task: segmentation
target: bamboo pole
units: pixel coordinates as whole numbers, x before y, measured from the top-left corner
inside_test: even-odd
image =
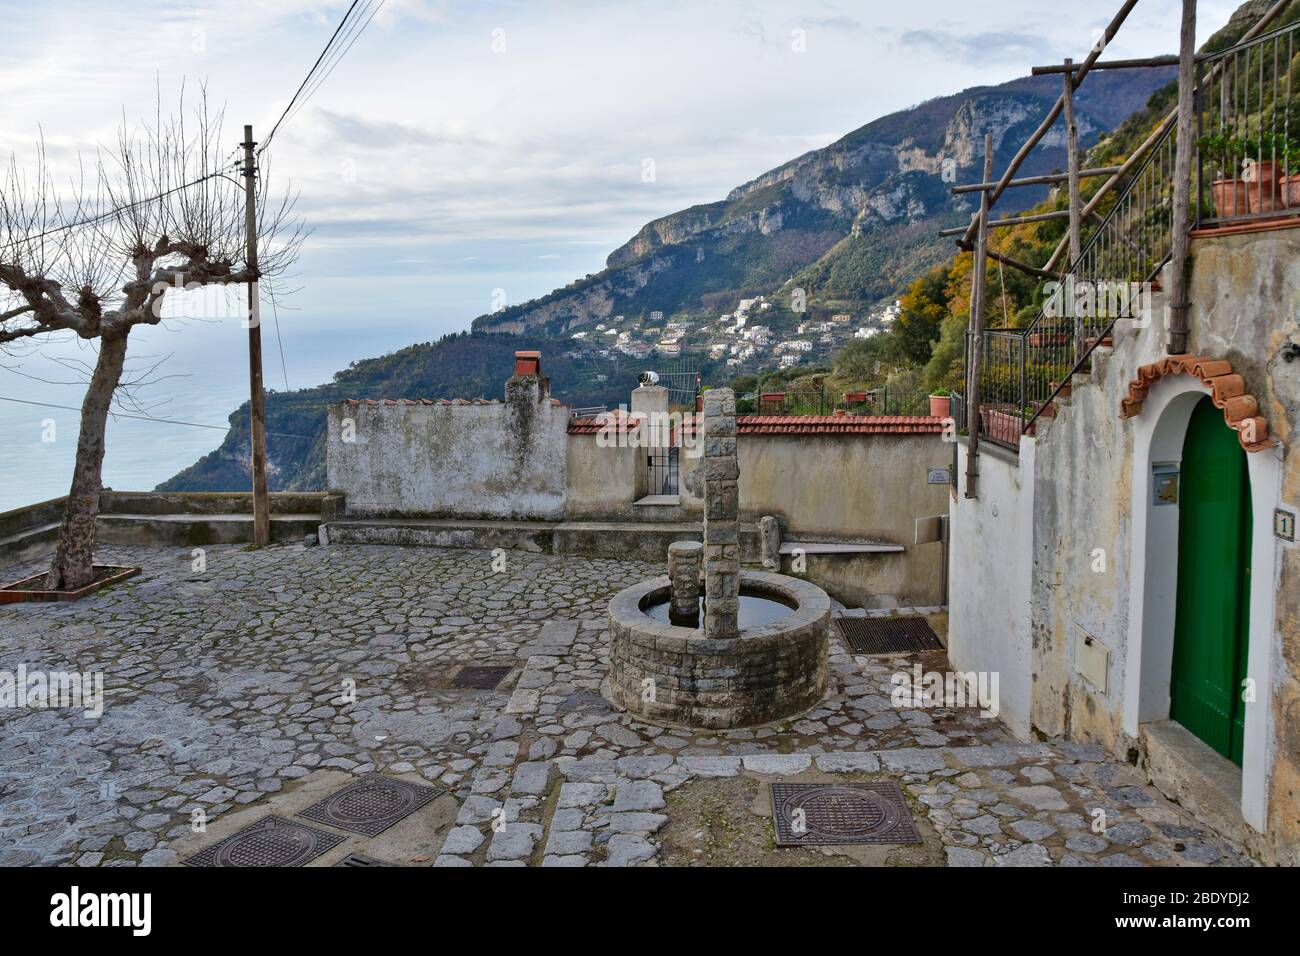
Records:
[[[990,229],[1004,228],[1022,225],[1068,218],[1070,214],[1068,210],[1057,210],[1044,213],[1008,218],[985,222],[985,228]],[[939,234],[942,239],[963,234],[966,230],[965,227],[955,227],[943,230]],[[988,196],[987,191],[983,195]]]
[[[1176,55],[1162,55],[1153,57],[1106,61],[1097,61],[1090,67],[1093,71],[1177,66],[1180,58]],[[1031,75],[1051,75],[1063,73],[1070,74],[1079,68],[1068,59],[1064,64],[1037,66],[1031,68]]]
[[[973,257],[971,306],[969,322],[971,336],[967,374],[968,378],[967,428],[968,434],[966,481],[965,498],[970,499],[978,498],[978,463],[980,420],[980,375],[981,371],[984,321],[984,295],[989,211],[991,204],[989,191],[981,192],[980,210],[976,222],[976,243]],[[984,181],[990,180],[993,170],[993,156],[992,133],[985,133]]]
[[[1190,197],[1194,123],[1196,0],[1183,0],[1180,52],[1178,112],[1174,179],[1170,295],[1170,323],[1167,352],[1174,355],[1185,354],[1188,343],[1187,260],[1189,247]]]
[[[1040,141],[1050,130],[1062,113],[1065,104],[1059,96],[1056,102],[1044,120],[1017,153],[1000,180],[989,195],[989,207],[997,202],[1016,172]],[[1107,27],[1101,38],[1075,72],[1070,74],[1073,87],[1077,89],[1101,54],[1114,37],[1136,4],[1138,0],[1125,0],[1124,4]],[[971,241],[976,226],[973,222],[964,235],[965,241]],[[985,176],[986,181],[991,176]]]
[[[1008,182],[1008,188],[1039,185],[1053,185],[1068,181],[1069,173],[1056,173],[1038,176],[1018,178]],[[1110,176],[1119,171],[1120,166],[1109,166],[1085,169],[1080,169],[1078,174],[1082,178],[1090,178],[1104,176]],[[950,191],[955,194],[971,193],[996,188],[996,181],[950,187]]]

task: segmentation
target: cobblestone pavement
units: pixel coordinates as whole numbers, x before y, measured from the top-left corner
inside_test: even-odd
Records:
[[[725,778],[898,780],[927,840],[920,862],[954,865],[1192,865],[1249,863],[1242,854],[1147,786],[1139,772],[1089,745],[1016,742],[997,721],[970,709],[898,709],[890,701],[890,675],[914,660],[850,656],[835,637],[831,646],[832,688],[822,705],[798,719],[753,730],[696,734],[647,726],[614,711],[600,693],[606,662],[605,603],[616,590],[661,571],[650,564],[505,552],[503,571],[487,551],[292,545],[251,551],[229,545],[206,548],[206,570],[195,572],[190,549],[105,549],[100,560],[144,566],[144,575],[79,603],[0,607],[0,669],[103,671],[107,701],[101,718],[66,709],[0,709],[0,864],[154,865],[174,863],[195,809],[210,819],[272,797],[322,768],[419,776],[454,793],[460,809],[434,866],[655,864],[660,860],[673,806]],[[495,691],[453,689],[450,682],[462,664],[514,664],[510,677]],[[769,843],[754,853],[832,855],[843,851],[778,850]],[[1093,832],[1095,809],[1106,810],[1105,833]],[[943,668],[941,653],[925,666]]]

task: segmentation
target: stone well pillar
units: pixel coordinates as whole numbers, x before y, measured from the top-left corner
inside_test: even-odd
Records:
[[[714,389],[703,393],[703,422],[704,456],[702,461],[704,493],[704,541],[705,605],[703,630],[705,639],[731,639],[739,636],[738,619],[740,570],[738,536],[738,468],[734,392],[730,389]]]
[[[680,541],[671,543],[668,550],[668,572],[671,582],[670,622],[682,626],[697,627],[699,617],[700,575],[703,546],[696,541]]]

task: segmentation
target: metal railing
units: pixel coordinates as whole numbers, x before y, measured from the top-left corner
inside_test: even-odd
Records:
[[[1196,222],[1201,227],[1300,213],[1300,101],[1295,64],[1300,47],[1300,22],[1197,60],[1197,101]]]
[[[679,448],[673,447],[650,453],[647,457],[648,480],[647,487],[647,495],[679,495]]]
[[[824,390],[765,393],[753,402],[746,402],[741,414],[809,416],[830,416],[840,413],[865,416],[928,416],[930,412],[930,393],[923,389],[907,389],[882,385],[877,387],[845,392],[831,392]]]

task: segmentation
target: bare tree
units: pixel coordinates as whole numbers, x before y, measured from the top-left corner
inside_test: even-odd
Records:
[[[74,472],[47,584],[50,589],[76,589],[94,581],[95,522],[101,493],[106,422],[116,393],[122,385],[128,338],[133,327],[160,323],[165,299],[181,290],[252,282],[280,274],[297,256],[305,232],[292,215],[293,199],[287,195],[274,204],[267,203],[265,174],[258,177],[258,256],[256,273],[247,265],[241,154],[234,143],[222,143],[222,112],[211,113],[204,97],[187,122],[183,93],[177,113],[131,127],[124,120],[112,145],[98,150],[90,162],[80,158],[64,192],[55,185],[43,142],[30,174],[12,156],[0,187],[0,350],[58,332],[70,332],[99,346],[83,403]]]

